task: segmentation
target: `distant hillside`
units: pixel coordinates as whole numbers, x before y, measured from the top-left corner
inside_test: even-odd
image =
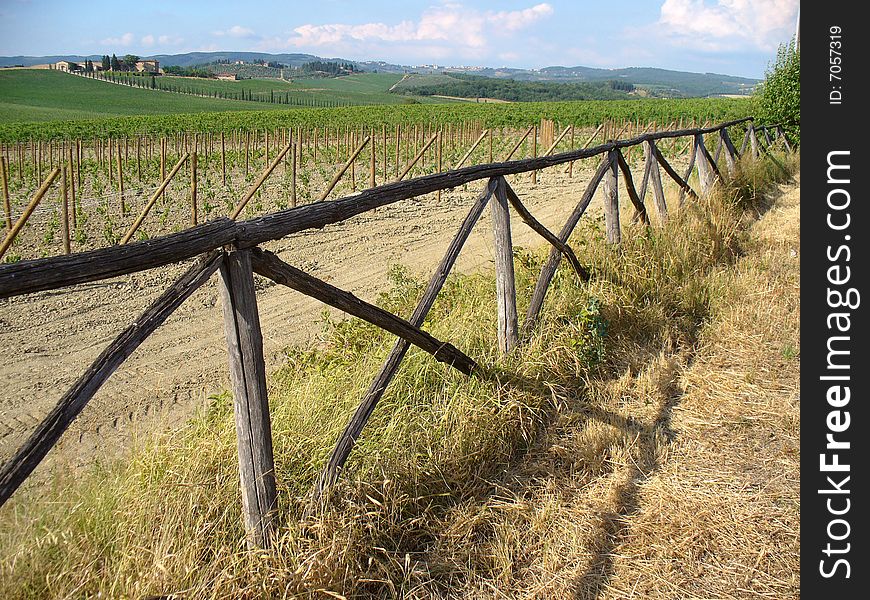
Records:
[[[499,79],[509,79],[517,81],[562,83],[589,83],[611,81],[620,81],[633,86],[645,95],[657,97],[700,97],[729,94],[750,95],[760,80],[712,73],[696,73],[654,68],[643,68],[635,67],[616,69],[604,69],[580,66],[570,67],[552,66],[536,70],[500,68],[448,69],[448,73],[458,72]]]
[[[159,60],[162,66],[190,67],[223,61],[244,61],[247,65],[259,60],[284,64],[295,68],[312,61],[327,61],[353,64],[356,70],[395,73],[416,73],[433,75],[444,72],[468,74],[492,78],[531,82],[594,83],[617,81],[636,87],[638,94],[659,97],[699,97],[730,94],[750,95],[760,80],[713,73],[695,73],[655,68],[637,67],[606,69],[578,66],[551,66],[536,70],[530,69],[479,67],[466,68],[398,65],[381,61],[353,61],[338,57],[330,58],[300,53],[279,54],[222,51],[218,52],[195,52],[171,55],[165,54],[146,57]],[[87,60],[100,61],[100,55],[59,55],[38,57],[30,56],[0,57],[0,67],[21,65],[29,66],[66,60],[81,62]],[[105,51],[111,54],[112,48]]]
[[[448,73],[439,75],[409,75],[391,89],[394,93],[424,96],[442,96],[466,98],[487,98],[515,102],[594,100],[605,100],[628,99],[633,86],[620,81],[606,81],[561,83],[500,79],[463,73]]]
[[[365,63],[339,58],[325,58],[313,55],[300,53],[284,54],[273,54],[253,52],[240,52],[220,51],[218,52],[195,52],[180,54],[164,54],[141,57],[160,61],[161,66],[171,66],[188,67],[218,62],[220,60],[233,62],[240,61],[251,64],[257,60],[274,61],[293,67],[297,67],[307,63],[316,61],[350,63],[359,66]],[[70,60],[74,62],[83,62],[87,60],[99,62],[103,55],[52,55],[50,56],[22,56],[0,57],[0,67],[23,66],[31,66],[40,64],[53,63],[63,60]],[[107,53],[111,54],[114,49],[106,49]],[[372,70],[369,68],[361,68],[361,70]]]
[[[670,90],[686,96],[703,96],[723,94],[749,94],[761,80],[711,73],[695,73],[653,68],[633,67],[618,69],[600,69],[580,66],[572,67],[553,66],[542,69],[538,72],[543,80],[560,81],[582,81],[621,80],[639,87],[661,90]]]

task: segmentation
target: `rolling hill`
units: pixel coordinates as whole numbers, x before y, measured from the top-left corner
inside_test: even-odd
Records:
[[[761,80],[713,73],[696,73],[656,68],[636,67],[607,69],[579,66],[550,66],[539,69],[528,69],[481,67],[408,66],[379,61],[357,61],[340,58],[326,58],[303,53],[275,54],[247,52],[221,51],[217,52],[195,52],[170,55],[166,54],[147,57],[159,60],[162,66],[189,67],[222,61],[244,61],[249,64],[256,60],[275,61],[291,67],[296,67],[315,60],[344,62],[351,63],[360,71],[376,71],[380,73],[418,73],[422,75],[430,75],[445,72],[464,73],[500,79],[535,82],[591,83],[607,81],[618,81],[635,86],[647,95],[665,97],[695,97],[730,94],[749,95]],[[19,66],[30,66],[66,60],[82,62],[88,59],[98,61],[100,56],[67,55],[63,56],[24,56],[0,57],[0,67]]]

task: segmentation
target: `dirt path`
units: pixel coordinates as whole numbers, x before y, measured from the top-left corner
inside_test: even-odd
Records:
[[[178,276],[186,265],[174,266],[62,290],[0,300],[0,379],[4,392],[0,401],[0,461],[10,457],[61,396],[105,346]],[[207,404],[209,396],[229,388],[224,335],[216,281],[214,276],[136,351],[108,381],[66,433],[46,462],[77,467],[118,453],[153,432],[177,426]],[[334,226],[285,238],[266,246],[288,262],[372,302],[384,285],[390,265],[400,263],[427,277],[439,260],[483,183],[443,193],[440,203],[432,195],[382,208]],[[280,365],[281,350],[292,344],[303,343],[316,337],[324,305],[258,278],[258,297],[268,371]],[[561,170],[549,169],[533,188],[527,176],[511,177],[511,183],[536,217],[553,230],[558,230],[582,193],[590,174],[585,173],[570,179]],[[488,210],[462,252],[457,268],[466,272],[491,264],[493,255]],[[541,246],[541,239],[514,216],[514,245],[529,247]]]

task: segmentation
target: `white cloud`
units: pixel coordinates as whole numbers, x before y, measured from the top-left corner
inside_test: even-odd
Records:
[[[522,10],[506,11],[482,11],[457,3],[447,2],[426,9],[416,21],[408,20],[391,24],[380,22],[357,24],[336,23],[316,25],[305,24],[295,28],[292,36],[285,39],[273,38],[261,42],[260,49],[331,47],[330,52],[372,52],[388,48],[407,52],[409,56],[438,58],[453,55],[468,58],[480,58],[488,54],[491,40],[525,28],[553,14],[552,6],[544,2]]]
[[[154,45],[155,39],[153,35],[149,34],[144,36],[141,39],[141,44],[146,47],[150,47]]]
[[[129,46],[133,44],[135,40],[135,37],[133,33],[128,32],[116,37],[109,37],[102,40],[99,42],[103,45],[110,46]]]
[[[704,0],[664,0],[657,25],[663,33],[677,45],[711,51],[746,49],[770,51],[776,48],[779,42],[788,38],[788,32],[794,28],[799,0],[715,0],[711,2]]]
[[[553,10],[552,6],[546,3],[542,3],[520,11],[501,12],[495,13],[488,17],[488,21],[495,25],[499,25],[510,31],[515,31],[524,28],[538,20],[549,16],[553,14]]]
[[[213,35],[220,37],[228,37],[244,39],[248,39],[256,37],[255,33],[252,29],[238,25],[235,25],[226,30],[213,31]]]
[[[158,38],[158,42],[162,45],[167,45],[176,46],[181,44],[185,40],[181,37],[172,35],[160,35]]]

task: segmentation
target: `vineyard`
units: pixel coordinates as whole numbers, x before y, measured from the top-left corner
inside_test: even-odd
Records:
[[[234,81],[189,77],[136,75],[123,73],[111,74],[93,73],[86,76],[99,80],[111,82],[145,90],[160,91],[217,99],[252,102],[300,107],[328,107],[383,104],[406,104],[412,99],[388,93],[389,88],[401,79],[400,75],[369,73],[330,78],[302,78],[291,81],[274,78],[268,79],[249,79]]]
[[[624,111],[627,117],[604,118],[595,103],[525,105],[506,111],[496,105],[433,107],[369,107],[353,109],[301,110],[288,114],[194,115],[142,121],[158,131],[165,123],[197,124],[171,133],[136,133],[137,120],[107,121],[103,133],[78,139],[57,136],[77,126],[70,123],[44,125],[33,139],[2,144],[4,216],[8,231],[18,222],[16,234],[4,243],[0,256],[6,262],[94,249],[133,239],[147,239],[226,215],[249,217],[360,191],[383,183],[478,164],[550,155],[643,133],[701,125],[745,107],[747,103],[681,101],[608,104],[612,116]],[[668,157],[684,153],[688,144],[674,138],[660,148]],[[700,105],[712,116],[702,120],[680,116]],[[640,160],[639,152],[628,151],[627,160]],[[115,133],[124,124],[128,128],[122,136]],[[6,127],[8,140],[14,127]],[[237,127],[243,118],[248,127]]]
[[[543,117],[525,126],[494,126],[481,119],[367,124],[293,125],[282,127],[15,141],[0,147],[8,233],[1,247],[0,297],[41,293],[51,303],[68,287],[90,295],[112,293],[139,299],[144,290],[87,285],[132,274],[174,269],[174,264],[200,257],[141,312],[93,361],[0,471],[0,504],[6,502],[60,439],[107,379],[218,271],[238,446],[238,463],[222,448],[219,461],[240,471],[242,520],[237,519],[238,483],[216,471],[173,480],[144,476],[132,497],[161,498],[159,512],[142,520],[149,528],[169,514],[181,545],[218,536],[268,556],[298,530],[330,508],[329,499],[360,481],[372,492],[362,504],[386,505],[387,495],[378,490],[376,477],[395,479],[383,457],[395,447],[415,464],[445,451],[414,447],[433,428],[444,440],[460,440],[455,471],[432,469],[437,485],[423,484],[421,501],[450,496],[450,488],[503,469],[514,448],[525,448],[539,416],[572,385],[605,355],[604,337],[617,316],[602,317],[600,299],[584,290],[607,283],[616,260],[632,260],[613,279],[644,280],[634,297],[607,301],[620,311],[645,306],[666,287],[686,295],[687,304],[661,302],[662,317],[674,327],[648,337],[672,345],[684,321],[696,329],[708,311],[700,301],[708,289],[682,278],[721,271],[738,251],[707,213],[731,188],[722,188],[764,154],[788,177],[775,152],[792,149],[781,127],[753,126],[751,117],[717,124],[703,119],[642,120],[637,117],[582,125]],[[382,300],[406,295],[394,290],[373,304],[314,274],[328,228],[370,214],[356,239],[339,230],[343,251],[365,248],[381,209],[404,202],[437,208],[439,195],[467,197],[470,183],[486,181],[426,287],[420,282],[397,309]],[[299,432],[272,427],[269,414],[279,406],[266,380],[264,337],[283,338],[286,319],[273,331],[260,330],[259,298],[275,286],[287,287],[372,325],[360,334],[342,321],[327,352],[343,347],[371,358],[360,379],[328,394],[357,409],[338,412],[296,376],[310,368],[326,373],[311,353],[288,351],[284,383],[317,400],[297,411],[317,422],[318,450],[294,447]],[[657,423],[666,423],[676,392],[664,385],[652,406],[647,393],[614,419],[618,436],[644,445],[637,472],[653,472],[659,465],[644,458],[657,452]],[[448,280],[452,267],[487,205],[491,208],[492,252],[495,264],[495,303],[480,304],[481,289],[473,279]],[[555,199],[555,204],[577,204],[557,235],[532,215],[530,198],[539,179],[584,191]],[[553,385],[509,361],[529,349],[546,348],[534,364],[545,364],[555,349],[569,348],[584,366]],[[433,327],[440,315],[461,315],[454,294],[460,291],[482,307],[472,316],[496,330],[473,343],[458,335],[469,326]],[[450,403],[434,420],[414,398],[422,386],[402,380],[402,362],[415,377],[432,379]],[[511,232],[509,208],[553,247],[545,260],[531,259]],[[312,246],[302,271],[262,245],[308,232]],[[168,508],[166,484],[190,497],[222,499],[204,510]],[[367,591],[382,590],[395,577],[358,567],[345,571]],[[496,439],[455,429],[476,415],[503,421]],[[134,597],[190,587],[173,562],[171,577],[135,590]],[[388,348],[372,353],[367,343],[382,331],[399,337],[366,392],[364,385]],[[674,261],[666,235],[679,234],[686,224],[710,237],[688,237],[671,247],[686,251],[695,262]],[[228,395],[213,400],[208,423],[231,422]],[[565,451],[595,460],[610,448],[581,441]],[[550,304],[570,287],[575,295],[554,317],[541,311],[550,288]],[[422,428],[401,445],[377,437],[399,427]],[[34,569],[17,569],[18,588],[45,589],[26,580],[32,570],[43,577],[43,564],[31,558]],[[356,460],[373,460],[381,475],[344,467],[356,446]],[[632,511],[634,489],[616,486],[617,511]],[[457,411],[456,394],[481,392],[471,414]],[[326,574],[323,584],[299,580],[297,589],[339,589]],[[290,589],[304,570],[291,564],[280,573],[296,573],[277,585]],[[555,345],[538,333],[542,323],[566,338]],[[78,589],[103,589],[89,569]],[[587,211],[595,196],[602,200],[603,219]],[[585,213],[585,233],[569,245],[569,238]],[[412,346],[447,366],[435,371]],[[619,217],[622,188],[634,210]],[[613,352],[643,364],[628,345]],[[197,456],[218,456],[211,447],[197,444]],[[347,361],[330,354],[334,371],[346,369]],[[630,322],[646,323],[655,312],[640,312]],[[278,556],[307,556],[292,545]],[[208,360],[200,348],[183,362]],[[505,394],[522,394],[525,404],[503,400]],[[121,540],[121,532],[107,528],[108,539]],[[181,346],[160,344],[158,355]],[[137,549],[148,537],[135,530]],[[409,391],[414,410],[402,408]],[[207,311],[216,303],[196,297]],[[186,559],[179,564],[199,564],[202,558]],[[556,272],[562,258],[571,268]],[[620,344],[617,331],[608,343]]]

